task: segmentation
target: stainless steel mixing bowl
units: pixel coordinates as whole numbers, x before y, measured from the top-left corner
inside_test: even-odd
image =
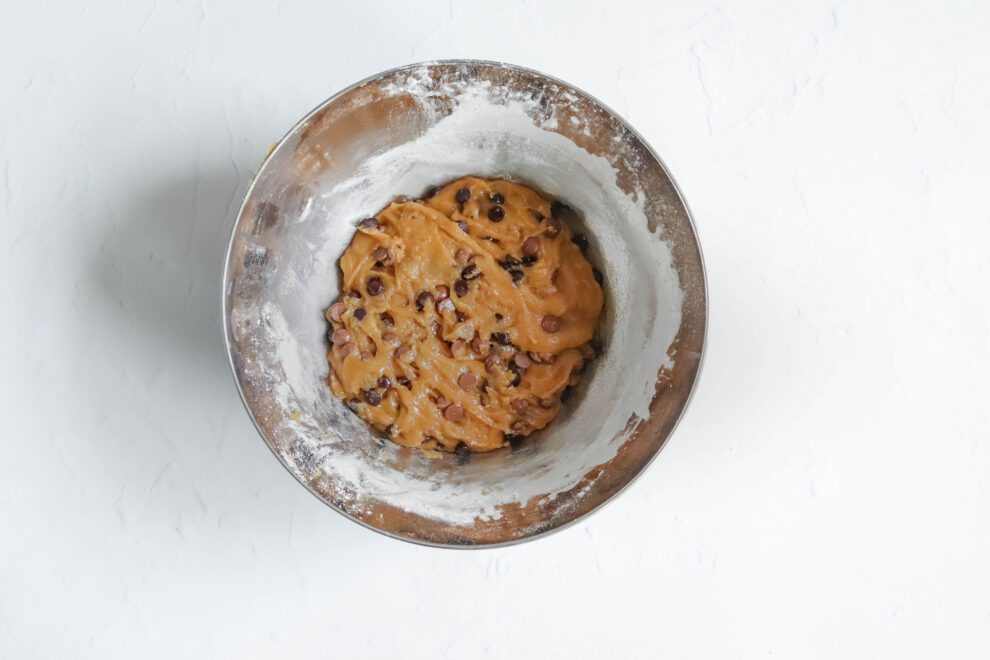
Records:
[[[227,349],[240,394],[261,436],[286,468],[317,497],[352,520],[396,538],[440,546],[492,546],[536,538],[581,519],[608,501],[638,476],[663,447],[685,409],[699,373],[706,334],[707,298],[702,256],[689,212],[665,166],[638,133],[600,102],[564,82],[517,66],[479,61],[441,61],[403,67],[374,76],[334,95],[297,124],[266,157],[241,207],[228,248],[223,300]],[[461,465],[454,456],[395,447],[349,411],[327,388],[325,323],[321,313],[338,293],[338,261],[359,219],[375,213],[395,195],[420,196],[427,187],[465,174],[516,179],[573,206],[591,240],[590,258],[605,272],[606,306],[602,329],[604,351],[554,423],[516,448],[475,455]]]

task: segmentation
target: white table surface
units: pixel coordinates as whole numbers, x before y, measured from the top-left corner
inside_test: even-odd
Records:
[[[7,658],[987,658],[990,654],[990,36],[990,5],[984,2],[603,2],[576,4],[529,2],[142,2],[6,3],[0,25],[0,440],[0,657]],[[397,542],[361,528],[322,505],[286,474],[257,435],[237,397],[222,349],[219,304],[221,260],[236,208],[266,148],[311,107],[347,84],[393,66],[447,56],[510,61],[554,74],[596,95],[632,122],[665,158],[694,210],[707,260],[711,303],[708,357],[691,410],[658,460],[628,492],[588,520],[536,543],[489,551],[443,551]]]

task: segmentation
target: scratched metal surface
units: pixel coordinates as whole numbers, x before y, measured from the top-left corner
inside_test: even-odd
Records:
[[[668,172],[644,140],[616,115],[580,90],[536,72],[498,63],[449,61],[400,68],[359,83],[328,100],[290,131],[264,163],[246,197],[231,238],[224,283],[224,307],[228,353],[242,397],[267,445],[298,480],[328,505],[352,519],[394,537],[434,545],[480,547],[530,540],[569,524],[603,505],[636,477],[661,449],[686,406],[699,371],[704,344],[707,306],[703,263],[690,216]],[[431,455],[387,443],[327,391],[322,311],[336,294],[336,259],[346,246],[356,219],[378,208],[346,209],[342,188],[371,185],[362,175],[393,194],[421,194],[385,165],[360,175],[363,163],[422,137],[479,94],[486,105],[520,107],[528,119],[521,138],[496,125],[484,128],[496,134],[486,149],[504,152],[482,170],[456,171],[458,164],[424,162],[419,168],[436,168],[436,177],[473,173],[520,179],[572,204],[587,215],[576,220],[592,238],[592,256],[606,272],[607,305],[600,334],[606,351],[554,425],[528,439],[521,448],[473,456],[468,465],[458,465],[451,455]],[[582,208],[582,195],[600,187],[602,198],[631,200],[627,211],[604,206],[595,214],[593,198]],[[562,155],[561,137],[576,156]],[[541,167],[563,173],[544,179]],[[628,388],[638,380],[647,384],[642,392]],[[463,131],[475,130],[470,115]],[[428,150],[423,159],[443,160]]]

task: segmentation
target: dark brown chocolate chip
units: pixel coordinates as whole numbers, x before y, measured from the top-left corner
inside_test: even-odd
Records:
[[[469,226],[467,222],[460,220],[462,221],[456,221],[458,226],[464,233],[468,233],[469,229]]]
[[[496,313],[494,316],[494,317],[496,321],[500,321],[504,318],[502,314]]]
[[[521,382],[522,378],[522,374],[518,372],[516,372],[516,374],[512,381],[508,384],[512,387],[517,387]]]
[[[511,343],[511,339],[508,333],[504,332],[496,332],[491,334],[491,340],[499,344],[504,345],[508,345]]]
[[[520,264],[520,260],[511,255],[507,255],[499,264],[502,268],[507,270],[514,266],[518,265]]]
[[[524,435],[513,433],[504,433],[504,440],[510,443],[513,451],[518,449],[524,439]]]
[[[379,229],[380,227],[379,221],[375,217],[370,217],[360,221],[359,226],[363,228],[372,229]]]
[[[538,259],[538,257],[534,255],[529,255],[522,258],[521,262],[523,266],[529,267],[536,263]]]
[[[588,250],[589,244],[588,240],[586,236],[582,234],[576,234],[572,236],[571,241],[576,245],[577,245],[582,252],[586,252]]]
[[[405,376],[401,375],[397,377],[397,382],[408,389],[411,389],[411,382],[409,378]]]
[[[524,273],[520,270],[515,269],[508,271],[511,276],[514,283],[517,283],[523,279]]]
[[[454,459],[457,465],[465,465],[469,463],[471,458],[471,452],[467,445],[462,442],[460,442],[454,452]]]
[[[555,201],[551,204],[550,211],[551,209],[551,214],[554,219],[559,219],[562,214],[570,208],[568,206],[559,201]]]
[[[471,192],[469,188],[465,187],[456,191],[455,196],[455,201],[460,204],[467,202],[471,196]]]
[[[440,189],[438,186],[434,186],[429,188],[424,195],[424,199],[429,199],[435,196],[439,193]]]
[[[603,285],[603,275],[599,269],[593,267],[593,274],[594,278],[599,285]]]
[[[560,317],[552,315],[547,315],[542,318],[540,322],[544,331],[548,333],[554,333],[560,330],[561,325],[561,321]]]
[[[371,389],[364,391],[364,398],[367,403],[372,406],[378,406],[381,402],[381,396],[376,390]]]
[[[467,320],[468,318],[467,314],[459,310],[455,310],[455,316],[458,322],[463,322]]]
[[[493,222],[497,223],[502,221],[505,216],[505,211],[503,207],[499,206],[491,206],[488,211],[488,219]]]
[[[395,323],[394,319],[390,313],[386,312],[380,315],[380,319],[385,326],[389,327],[393,327]]]
[[[378,387],[385,389],[391,388],[392,383],[390,379],[387,375],[382,375],[377,382]]]
[[[433,297],[431,293],[427,291],[422,291],[417,297],[416,302],[416,306],[418,310],[422,311],[427,301],[431,300]]]
[[[375,296],[380,294],[385,290],[385,286],[382,280],[377,276],[369,279],[366,286],[366,289],[369,295]]]
[[[491,200],[494,204],[499,205],[503,205],[505,200],[504,201],[504,196],[500,193],[497,192],[491,195]]]
[[[458,279],[454,284],[454,291],[457,296],[460,297],[466,296],[469,290],[469,286],[467,281],[463,279]]]
[[[483,273],[478,269],[477,265],[473,263],[470,263],[462,269],[461,274],[461,278],[469,281],[481,277]]]
[[[354,318],[358,321],[362,321],[367,315],[366,309],[360,308],[356,308],[353,314]]]

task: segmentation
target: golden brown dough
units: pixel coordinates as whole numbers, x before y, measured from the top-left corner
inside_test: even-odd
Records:
[[[561,392],[576,381],[578,371],[594,353],[590,345],[604,303],[596,273],[581,250],[582,237],[573,237],[559,210],[530,189],[507,181],[466,177],[446,185],[427,200],[390,204],[375,217],[363,221],[340,261],[342,276],[341,297],[325,311],[330,324],[330,388],[361,416],[400,445],[455,451],[461,443],[473,451],[489,451],[505,445],[508,440],[545,427],[559,412]]]

